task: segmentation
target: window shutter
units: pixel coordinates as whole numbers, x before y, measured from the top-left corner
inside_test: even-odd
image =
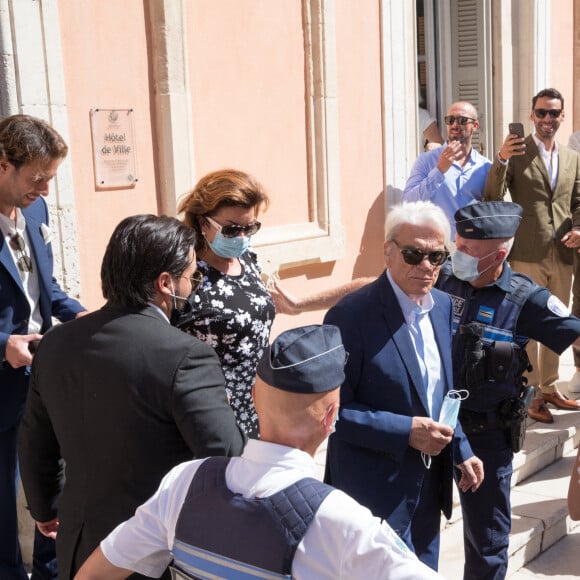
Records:
[[[470,101],[476,108],[479,114],[480,128],[473,136],[473,146],[489,158],[489,153],[493,131],[487,131],[487,121],[491,118],[491,44],[490,40],[491,18],[491,0],[450,0],[450,35],[452,72],[452,101]],[[442,65],[442,74],[445,75],[445,67]]]

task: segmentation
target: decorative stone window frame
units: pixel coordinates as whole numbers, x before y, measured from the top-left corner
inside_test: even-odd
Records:
[[[400,202],[405,183],[417,154],[417,104],[418,100],[416,66],[415,31],[415,3],[404,0],[380,0],[381,75],[382,93],[383,174],[384,192],[387,211],[394,205]]]
[[[304,56],[306,87],[307,175],[308,216],[301,222],[265,227],[251,240],[257,252],[264,275],[269,276],[284,266],[336,260],[344,256],[344,234],[340,212],[340,187],[336,58],[335,0],[301,0],[304,37]],[[175,214],[177,192],[187,191],[196,180],[192,147],[191,96],[187,74],[187,40],[185,36],[187,5],[184,1],[165,0],[149,5],[148,22],[155,52],[153,77],[156,84],[157,135],[159,140],[162,211]]]
[[[3,82],[0,92],[0,117],[21,113],[41,118],[49,122],[70,144],[62,57],[61,34],[57,0],[45,0],[41,2],[0,0],[0,58],[2,62]],[[66,292],[71,296],[80,297],[80,274],[76,222],[75,199],[72,178],[71,153],[60,164],[57,175],[51,183],[51,194],[46,199],[51,218],[52,244],[55,260],[53,273]]]
[[[267,275],[277,270],[284,265],[298,265],[336,260],[344,256],[344,230],[341,219],[338,125],[338,114],[336,57],[335,0],[302,0],[303,29],[305,38],[306,120],[307,126],[308,194],[309,219],[301,222],[264,228],[254,239],[254,246],[258,253],[263,271]]]

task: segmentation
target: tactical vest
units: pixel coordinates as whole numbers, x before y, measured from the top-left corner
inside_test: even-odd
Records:
[[[192,481],[177,521],[173,548],[174,560],[174,578],[213,579],[236,579],[257,578],[268,579],[291,578],[291,567],[297,547],[311,524],[321,503],[334,488],[313,478],[304,478],[275,494],[264,498],[247,498],[231,492],[226,485],[225,474],[229,459],[220,457],[206,459],[198,469]]]
[[[462,402],[462,409],[481,413],[496,412],[502,402],[520,395],[524,371],[530,367],[525,348],[529,339],[523,336],[513,336],[522,307],[536,284],[528,277],[512,271],[509,292],[503,292],[497,285],[481,288],[475,288],[453,276],[450,260],[441,268],[437,287],[451,295],[454,304],[452,357],[454,365],[454,389],[469,389],[470,397]],[[477,323],[477,329],[482,335],[479,340],[470,333],[472,321]],[[476,373],[479,380],[472,380]]]

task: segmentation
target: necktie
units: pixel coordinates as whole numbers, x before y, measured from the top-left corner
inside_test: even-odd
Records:
[[[425,389],[427,393],[429,380],[427,367],[425,359],[425,346],[420,324],[422,318],[425,315],[417,308],[414,313],[415,315],[411,328],[413,333],[417,353],[418,357],[418,361]]]
[[[430,415],[433,419],[438,420],[443,396],[443,384],[441,380],[441,367],[440,356],[435,338],[427,312],[422,312],[418,307],[415,313],[415,317],[411,326],[414,337],[419,365],[428,402]]]

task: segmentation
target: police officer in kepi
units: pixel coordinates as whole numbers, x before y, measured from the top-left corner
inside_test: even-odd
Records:
[[[506,261],[522,216],[522,207],[512,202],[482,202],[463,207],[455,213],[456,229],[456,251],[441,269],[437,286],[452,295],[454,306],[453,341],[454,389],[465,389],[469,396],[461,402],[460,421],[475,454],[484,462],[485,479],[477,492],[460,494],[464,525],[465,579],[504,579],[507,571],[509,535],[511,527],[510,490],[513,454],[521,449],[525,433],[527,408],[533,399],[535,387],[527,385],[523,374],[530,366],[524,349],[529,339],[534,339],[560,354],[571,345],[580,346],[580,320],[570,315],[568,308],[546,289],[537,285],[528,277],[513,271]]]
[[[76,576],[75,580],[105,580],[127,578],[133,570],[148,577],[158,577],[171,562],[175,579],[240,578],[315,580],[435,580],[442,577],[418,559],[389,525],[345,493],[319,481],[314,457],[320,445],[334,429],[340,402],[340,388],[345,378],[344,368],[347,356],[339,328],[332,325],[311,325],[284,331],[266,348],[257,368],[257,375],[252,394],[259,420],[260,438],[249,441],[241,457],[229,459],[217,457],[186,462],[174,468],[165,476],[157,492],[127,521],[121,524],[108,536],[85,562]]]

